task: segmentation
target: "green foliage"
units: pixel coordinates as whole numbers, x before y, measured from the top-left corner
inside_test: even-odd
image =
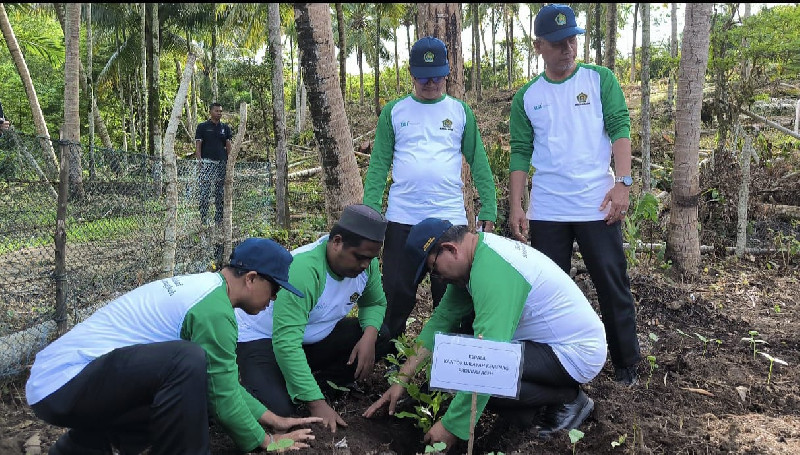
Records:
[[[649,365],[649,372],[648,379],[646,383],[646,388],[649,389],[649,385],[652,379],[653,374],[656,369],[658,368],[658,364],[656,362],[656,357],[653,355],[648,355],[647,358]]]
[[[410,397],[415,401],[414,412],[404,411],[393,414],[398,418],[409,418],[415,421],[415,426],[420,428],[425,434],[440,417],[440,412],[445,404],[453,397],[449,394],[438,390],[430,391],[424,391],[420,384],[428,384],[430,379],[431,360],[429,356],[425,361],[418,364],[412,378],[401,377],[399,371],[394,371],[389,374],[388,381],[390,385],[399,384],[403,386]],[[419,345],[414,345],[411,340],[405,333],[394,340],[397,354],[387,354],[387,361],[394,365],[400,367],[405,359],[414,355]],[[413,378],[421,371],[425,371],[425,377],[421,382]]]
[[[447,446],[446,443],[442,442],[437,442],[432,445],[426,445],[425,450],[424,448],[424,453],[431,453],[435,454],[442,453],[444,452]]]
[[[577,443],[584,437],[584,433],[581,431],[577,429],[571,429],[568,434],[570,439],[570,441],[573,446],[573,455],[575,452]]]
[[[630,268],[638,264],[638,260],[636,256],[636,248],[641,241],[641,226],[648,221],[654,223],[658,223],[659,202],[657,198],[650,193],[645,193],[633,201],[632,206],[624,220],[623,227],[623,239],[629,244],[629,248],[625,252],[626,258]]]
[[[788,267],[792,261],[800,256],[800,241],[793,233],[786,233],[768,228],[769,232],[773,237],[773,243],[780,256],[783,263],[784,267]],[[800,221],[794,220],[792,222],[792,227],[796,229],[800,225]]]
[[[745,337],[741,338],[742,341],[749,342],[751,345],[753,353],[753,358],[756,359],[757,349],[757,344],[766,344],[768,343],[764,340],[756,338],[759,336],[759,332],[755,330],[748,331],[749,337]]]
[[[274,441],[269,444],[266,451],[273,452],[282,452],[294,445],[295,441],[289,438],[284,438],[277,441]]]

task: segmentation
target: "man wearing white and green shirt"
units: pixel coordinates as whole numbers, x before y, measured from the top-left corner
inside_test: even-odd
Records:
[[[414,271],[404,259],[403,250],[410,227],[428,217],[437,216],[459,225],[468,224],[462,190],[464,184],[461,177],[462,159],[469,164],[473,181],[480,197],[479,226],[485,232],[493,231],[497,213],[496,190],[492,173],[473,111],[462,101],[445,94],[446,77],[450,72],[446,46],[441,40],[430,36],[417,40],[410,52],[409,67],[414,87],[414,93],[392,101],[383,108],[377,124],[374,144],[364,184],[363,203],[381,212],[389,171],[391,167],[391,184],[385,213],[388,223],[382,257],[383,282],[388,304],[385,329],[380,335],[394,338],[405,332],[406,322],[416,303],[417,283],[412,281]],[[433,305],[437,306],[445,286],[435,278],[431,282]]]
[[[521,383],[518,399],[514,399],[477,395],[477,413],[479,417],[487,404],[501,414],[512,414],[514,418],[542,414],[538,436],[547,437],[561,430],[577,428],[593,410],[594,403],[579,386],[590,381],[600,372],[605,362],[607,349],[603,324],[573,280],[546,256],[524,243],[489,233],[471,233],[463,226],[454,226],[447,220],[429,218],[414,226],[409,235],[406,249],[409,260],[417,266],[417,277],[428,271],[441,277],[448,285],[443,299],[419,334],[417,351],[400,368],[398,378],[412,378],[419,364],[434,351],[434,334],[453,332],[460,317],[474,310],[474,335],[484,339],[503,342],[515,341],[523,343],[523,360],[520,373]],[[471,392],[457,392],[442,419],[431,427],[424,439],[428,444],[444,441],[451,449],[458,439],[465,440],[470,436]],[[390,415],[405,392],[403,384],[395,384],[364,412],[364,417],[371,417],[387,403]]]
[[[365,205],[355,204],[346,207],[328,235],[292,251],[294,258],[289,271],[290,280],[302,290],[302,296],[282,294],[265,310],[255,315],[236,310],[239,327],[237,358],[241,372],[241,382],[253,395],[278,415],[287,416],[295,414],[297,404],[304,403],[312,416],[321,417],[323,424],[335,432],[338,425],[348,425],[327,402],[317,381],[324,384],[329,380],[339,385],[346,385],[365,378],[373,371],[378,333],[385,315],[386,301],[381,284],[381,275],[377,258],[385,235],[386,220],[380,213]],[[357,306],[357,317],[349,316]]]
[[[574,241],[578,244],[582,256],[597,292],[597,298],[605,327],[611,360],[615,368],[615,380],[626,385],[636,384],[640,350],[636,330],[636,314],[622,241],[621,224],[628,210],[631,179],[630,118],[624,95],[613,72],[601,66],[576,63],[578,34],[585,32],[576,25],[574,12],[568,5],[548,4],[538,12],[534,24],[536,50],[545,62],[545,71],[519,89],[512,100],[510,119],[510,144],[509,225],[512,236],[526,243],[529,231],[531,245],[549,257],[565,271],[570,271]],[[535,170],[531,179],[530,202],[526,212],[521,203],[531,166]]]
[[[166,278],[143,285],[113,300],[38,353],[26,385],[27,400],[36,415],[51,424],[69,428],[49,450],[49,455],[111,455],[113,447],[127,453],[139,453],[149,445],[153,455],[209,454],[208,413],[226,430],[240,450],[266,449],[273,440],[287,438],[294,440],[294,448],[309,447],[304,441],[314,439],[310,429],[300,429],[285,434],[267,435],[264,425],[281,431],[321,420],[313,418],[287,418],[275,415],[240,386],[235,358],[237,330],[234,308],[254,314],[262,310],[282,287],[295,295],[303,295],[288,282],[288,268],[293,258],[286,249],[270,239],[249,238],[233,249],[230,264],[217,273],[210,272]]]

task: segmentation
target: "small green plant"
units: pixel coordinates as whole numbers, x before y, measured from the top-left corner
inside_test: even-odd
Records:
[[[695,332],[695,334],[699,340],[703,343],[703,355],[704,357],[707,351],[707,346],[710,341],[716,342],[719,346],[723,342],[719,339],[715,338],[707,338],[704,336]]]
[[[577,429],[571,429],[568,434],[573,447],[573,455],[575,454],[577,442],[578,442],[584,437],[584,433],[581,431]]]
[[[759,332],[754,330],[749,330],[749,337],[744,337],[740,340],[745,341],[750,343],[753,351],[753,358],[756,359],[757,349],[757,344],[768,344],[765,340],[758,339]]]
[[[295,442],[293,439],[288,438],[284,438],[276,441],[273,440],[267,447],[267,451],[272,452],[281,452],[293,446]]]
[[[773,236],[773,242],[779,254],[784,266],[787,267],[791,263],[793,259],[800,256],[800,241],[796,236],[791,233],[785,233],[771,229],[768,229]],[[796,228],[800,225],[800,221],[794,220],[791,227]]]
[[[649,384],[651,381],[654,372],[658,367],[657,363],[656,362],[656,357],[652,355],[648,355],[647,358],[650,367],[649,370],[649,374],[648,379],[646,383],[646,388],[649,389]]]
[[[415,425],[426,433],[438,419],[441,409],[453,397],[448,393],[436,390],[424,392],[419,383],[404,377],[400,377],[399,369],[403,359],[414,355],[416,348],[411,340],[405,333],[394,340],[397,354],[387,354],[387,362],[397,366],[398,370],[393,371],[388,374],[388,381],[390,385],[399,384],[403,386],[410,397],[415,401],[414,412],[404,411],[393,414],[398,418],[410,418],[415,420]],[[420,371],[425,370],[424,384],[430,383],[430,374],[431,360],[429,356],[425,361],[418,364],[412,378]]]
[[[443,453],[446,448],[446,443],[442,442],[437,442],[431,445],[426,445],[424,449],[424,453],[431,453],[436,454]]]
[[[769,354],[765,352],[759,352],[759,355],[760,354],[769,360],[769,369],[767,383],[768,384],[770,383],[771,377],[772,372],[774,363],[776,363],[784,365],[788,365],[788,363],[778,358],[774,357]]]
[[[644,221],[658,222],[659,201],[652,193],[644,193],[640,198],[632,202],[628,215],[623,221],[623,238],[629,244],[629,248],[625,250],[626,259],[630,267],[634,266],[638,264],[638,260],[636,256],[636,248],[641,242],[641,227]]]
[[[775,312],[779,314],[781,312],[781,308],[779,304],[775,304],[774,307],[773,306]]]
[[[329,380],[328,379],[327,383],[332,389],[344,392],[349,392],[350,390],[349,388],[342,386],[340,386],[336,384]]]
[[[612,449],[613,448],[615,448],[625,443],[625,442],[627,438],[627,433],[622,435],[616,440],[611,442]]]

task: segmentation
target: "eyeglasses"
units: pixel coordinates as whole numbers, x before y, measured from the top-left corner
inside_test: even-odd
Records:
[[[441,253],[442,249],[441,247],[437,252],[432,265],[429,272],[432,277],[441,278],[441,276],[436,269],[436,264],[438,260],[439,254]]]
[[[440,77],[419,78],[415,78],[416,81],[423,85],[426,85],[429,81],[433,81],[433,82],[438,84],[439,83],[444,79],[444,76],[438,76]]]

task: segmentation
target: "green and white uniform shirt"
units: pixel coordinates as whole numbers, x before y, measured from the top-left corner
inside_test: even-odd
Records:
[[[26,388],[28,403],[32,405],[52,394],[77,375],[93,360],[115,349],[132,345],[184,340],[195,342],[205,350],[207,358],[209,412],[228,432],[240,448],[253,449],[263,442],[266,433],[257,420],[267,409],[240,385],[236,360],[236,343],[238,330],[233,308],[227,294],[225,279],[221,274],[211,272],[168,278],[146,284],[119,297],[97,311],[37,354]]]
[[[574,73],[564,81],[556,82],[550,80],[542,73],[520,89],[512,100],[510,119],[510,171],[534,169],[527,218],[533,220],[572,222],[603,220],[607,213],[598,210],[606,194],[614,185],[614,174],[611,168],[611,144],[619,138],[630,138],[630,117],[623,93],[612,71],[602,66],[579,64]]]
[[[482,335],[484,339],[504,342],[527,340],[550,345],[566,371],[579,383],[587,383],[599,373],[606,361],[607,349],[604,326],[584,295],[572,279],[544,254],[524,243],[489,233],[480,233],[466,289],[449,284],[440,303],[418,337],[426,348],[433,350],[436,332],[447,333],[453,331],[462,317],[475,308],[474,335]],[[455,396],[442,420],[446,429],[461,439],[469,439],[471,393],[459,392]],[[488,400],[488,395],[478,395],[478,416],[482,412]]]
[[[429,217],[437,217],[462,225],[467,224],[465,208],[462,191],[463,183],[461,176],[462,154],[470,166],[471,174],[481,200],[480,220],[496,221],[497,212],[496,191],[491,170],[473,111],[462,101],[447,95],[432,101],[421,100],[411,94],[388,103],[382,110],[376,129],[376,135],[364,186],[364,204],[382,212],[383,197],[390,166],[393,172],[385,217],[392,222],[413,225]]]
[[[329,335],[339,321],[345,317],[357,306],[358,316],[362,330],[370,326],[380,329],[386,309],[386,299],[383,291],[378,259],[373,259],[366,270],[354,278],[339,277],[330,269],[326,257],[327,235],[314,242],[291,251],[294,257],[290,266],[289,279],[306,297],[302,298],[286,291],[280,292],[276,300],[266,309],[256,315],[249,315],[237,309],[236,316],[239,326],[239,342],[245,342],[272,337],[275,357],[285,377],[288,392],[292,400],[298,400],[307,402],[325,398],[310,370],[302,345],[319,342]]]

